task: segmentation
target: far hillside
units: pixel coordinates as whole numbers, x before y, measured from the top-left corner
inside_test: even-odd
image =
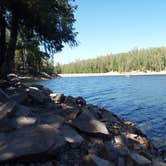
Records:
[[[156,72],[165,70],[166,68],[166,47],[161,47],[159,48],[139,49],[135,49],[126,53],[112,54],[107,55],[105,56],[101,56],[94,59],[90,59],[78,61],[71,63],[59,66],[60,65],[56,66],[56,69],[61,73],[104,73],[112,71],[122,72],[139,71],[144,71],[142,72],[151,71],[156,71]]]

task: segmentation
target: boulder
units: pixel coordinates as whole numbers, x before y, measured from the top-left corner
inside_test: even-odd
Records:
[[[51,93],[50,96],[52,100],[56,103],[63,103],[65,99],[65,98],[64,94],[56,93]]]
[[[133,152],[134,153],[130,153],[130,157],[136,165],[141,166],[150,166],[152,162],[150,160],[143,156],[137,153]]]
[[[77,129],[83,132],[93,135],[99,136],[103,135],[108,136],[109,134],[109,133],[104,123],[101,122],[96,119],[88,110],[86,112],[85,109],[82,113],[77,116],[77,118],[72,121],[71,125]]]
[[[36,87],[29,87],[27,90],[28,97],[29,96],[32,100],[32,102],[35,102],[41,104],[46,103],[50,101],[50,96],[44,93],[43,91]]]
[[[77,144],[80,145],[84,140],[74,129],[70,127],[65,125],[65,126],[62,127],[61,130],[64,136],[65,140],[69,143],[73,144]]]
[[[41,158],[51,154],[54,155],[58,152],[58,149],[64,147],[66,142],[61,132],[53,126],[47,124],[43,125],[38,125],[34,127],[29,127],[25,129],[16,130],[15,132],[12,132],[4,136],[5,135],[0,136],[0,140],[2,140],[3,144],[1,145],[0,152],[0,162],[2,162],[10,159],[11,161],[12,159],[25,160],[30,156],[31,157],[31,161],[36,160],[38,157],[40,162]]]
[[[95,155],[90,154],[85,156],[84,155],[82,162],[81,160],[80,166],[110,166],[113,164],[109,163],[109,161],[102,159],[99,157]]]
[[[50,89],[42,85],[36,84],[32,84],[31,87],[35,87],[42,91],[44,91],[42,92],[46,94],[47,95],[51,95],[49,94],[53,93]]]

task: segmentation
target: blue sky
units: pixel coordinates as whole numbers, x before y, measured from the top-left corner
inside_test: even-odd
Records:
[[[54,58],[56,63],[58,62],[63,64],[78,60],[91,58],[112,53],[126,52],[134,48],[144,48],[166,46],[166,0],[76,0],[75,2],[78,6],[76,13],[75,11],[76,22],[74,26],[78,33],[77,40],[80,44],[76,47],[71,48],[66,45],[62,52],[55,54]]]

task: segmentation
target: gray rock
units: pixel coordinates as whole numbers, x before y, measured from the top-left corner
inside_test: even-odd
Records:
[[[42,154],[46,155],[45,156],[50,154],[55,155],[58,151],[58,149],[64,147],[66,142],[61,132],[53,126],[45,124],[46,125],[40,125],[33,127],[29,127],[25,129],[16,130],[15,132],[11,132],[1,139],[1,137],[0,136],[0,140],[3,140],[3,145],[0,146],[0,162],[11,159],[19,158],[24,156],[24,158],[31,156],[31,160],[33,160],[33,155],[37,155],[39,156]]]
[[[65,126],[62,127],[61,130],[64,136],[66,141],[72,144],[81,144],[84,140],[75,130],[70,127],[65,125]]]
[[[108,136],[109,134],[109,133],[104,123],[103,123],[99,121],[95,118],[93,116],[89,111],[84,111],[75,119],[74,119],[72,123],[70,124],[74,127],[78,129],[83,132],[90,133],[88,134],[103,135]]]
[[[84,157],[80,165],[81,166],[111,166],[111,162],[110,164],[109,161],[102,159],[99,157],[98,156],[89,154],[89,155],[84,156]]]
[[[136,164],[140,166],[150,166],[152,162],[148,159],[141,155],[137,153],[133,152],[134,153],[130,153],[130,156],[131,158],[135,163]]]

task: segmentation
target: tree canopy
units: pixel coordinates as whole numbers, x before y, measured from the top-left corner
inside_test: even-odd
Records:
[[[17,48],[22,49],[31,50],[35,51],[36,55],[40,52],[39,46],[43,45],[42,46],[46,55],[50,55],[62,50],[63,46],[67,43],[72,46],[77,44],[75,38],[77,34],[73,26],[75,20],[74,16],[74,12],[76,8],[70,0],[26,0],[0,0],[0,40],[1,44],[0,49],[0,58],[1,76],[9,73],[14,71],[15,67],[14,62],[15,56],[15,52]],[[9,38],[8,41],[6,36],[8,30],[8,36]]]
[[[71,63],[59,66],[62,68],[58,71],[60,71],[63,73],[104,73],[112,71],[123,72],[128,72],[136,70],[143,71],[145,72],[149,70],[150,71],[161,71],[166,69],[166,50],[165,46],[160,48],[140,49],[141,50],[135,49],[126,53],[114,54],[103,56],[93,59],[84,60]]]

